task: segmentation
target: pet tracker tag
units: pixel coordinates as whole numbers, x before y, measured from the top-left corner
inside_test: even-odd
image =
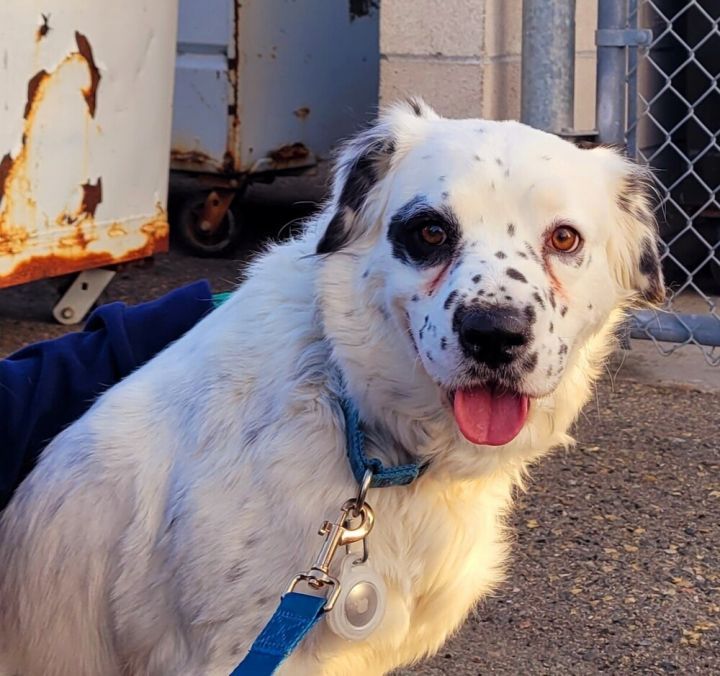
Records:
[[[361,554],[350,552],[342,560],[339,576],[341,589],[333,610],[326,615],[327,624],[335,634],[347,640],[361,640],[366,638],[377,628],[384,616],[386,601],[386,588],[383,580],[367,562],[363,562]]]

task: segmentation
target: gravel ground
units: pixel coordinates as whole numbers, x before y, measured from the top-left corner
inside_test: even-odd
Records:
[[[588,407],[577,428],[578,446],[570,452],[559,452],[537,465],[526,493],[520,494],[512,521],[517,535],[508,580],[495,597],[483,603],[461,631],[434,660],[400,674],[599,674],[720,674],[720,474],[720,399],[717,394],[650,387],[633,383],[605,381],[599,385],[596,404]]]
[[[516,534],[508,580],[493,598],[484,601],[459,634],[434,659],[398,675],[477,674],[720,674],[720,396],[684,388],[662,388],[619,380],[613,384],[606,378],[577,426],[578,448],[549,457],[534,470],[526,493],[520,493],[512,520]],[[129,266],[116,277],[102,299],[134,302],[151,299],[184,282],[207,276],[217,291],[230,289],[238,276],[238,261],[196,259],[174,252],[149,264]],[[69,329],[50,323],[50,309],[56,298],[57,282],[44,281],[0,292],[0,356],[29,342],[61,334]],[[263,222],[278,223],[278,213],[262,213]]]

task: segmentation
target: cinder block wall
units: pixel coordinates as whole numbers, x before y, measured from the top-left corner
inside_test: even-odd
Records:
[[[495,119],[520,119],[522,0],[382,0],[380,18],[380,102],[384,103],[409,95],[421,95],[442,114],[450,116],[477,116]],[[594,36],[597,12],[597,0],[577,0],[576,25],[575,127],[579,130],[594,128],[595,86],[595,55]]]

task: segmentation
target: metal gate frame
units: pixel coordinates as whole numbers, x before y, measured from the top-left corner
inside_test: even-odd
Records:
[[[705,176],[698,165],[711,152],[720,153],[717,129],[709,129],[697,111],[698,106],[720,92],[717,75],[710,73],[696,57],[696,52],[711,40],[720,40],[719,17],[710,16],[698,0],[675,3],[671,12],[663,13],[659,0],[598,0],[597,63],[597,121],[599,142],[625,145],[629,157],[653,166],[664,151],[672,151],[679,159],[679,176],[671,176],[660,170],[655,172],[659,198],[655,209],[662,226],[669,220],[667,213],[670,208],[682,222],[678,232],[664,234],[661,258],[678,269],[685,279],[670,285],[668,302],[663,311],[636,311],[632,313],[630,330],[633,338],[652,340],[663,354],[669,354],[686,345],[694,345],[702,350],[708,365],[720,366],[720,308],[717,300],[699,282],[698,278],[703,269],[718,266],[714,273],[720,281],[720,185],[713,185],[712,176]],[[690,65],[706,77],[708,84],[699,98],[691,100],[678,88],[676,78]],[[697,43],[691,45],[677,30],[677,24],[690,10],[706,20],[707,32]],[[710,139],[698,154],[691,155],[677,137],[689,123],[694,125]],[[702,253],[699,261],[690,266],[675,253],[672,246],[685,236],[691,236]],[[707,314],[688,314],[675,309],[675,302],[683,292],[693,293],[707,305]],[[682,55],[680,63],[668,70],[654,58],[654,50],[669,40]],[[665,95],[672,95],[683,108],[680,118],[667,127],[661,118]],[[682,188],[686,181],[694,181],[695,187],[707,194],[707,199],[697,206],[683,199]],[[639,133],[651,125],[654,134],[663,137],[657,148],[643,148],[638,141]],[[697,228],[699,219],[711,214],[717,221],[713,235],[711,226],[710,239]],[[642,10],[653,15],[660,28],[654,32],[639,25]],[[655,92],[644,86],[639,76],[643,68],[647,69],[659,84]],[[720,119],[720,103],[718,103],[716,119]]]
[[[700,4],[717,0],[598,0],[596,130],[582,132],[573,128],[573,116],[576,0],[523,0],[522,90],[522,121],[531,125],[574,140],[588,140],[624,147],[630,157],[654,167],[661,152],[670,148],[681,160],[672,168],[681,174],[673,178],[667,173],[655,171],[658,199],[656,212],[663,236],[661,258],[685,279],[669,284],[669,299],[663,310],[636,310],[629,316],[629,332],[632,338],[652,340],[663,354],[669,354],[686,345],[696,345],[710,366],[720,366],[720,297],[713,298],[707,289],[700,286],[699,272],[711,270],[720,286],[720,182],[698,164],[711,153],[720,155],[717,122],[711,129],[698,117],[697,107],[710,104],[720,120],[720,90],[717,76],[709,72],[696,57],[696,51],[713,40],[720,55],[720,16],[711,16]],[[701,96],[689,99],[677,89],[675,77],[691,65],[709,82]],[[700,40],[690,45],[676,29],[674,22],[691,9],[707,29]],[[674,135],[691,121],[709,140],[700,152],[691,156]],[[656,61],[654,49],[675,39],[674,47],[681,55],[681,63],[667,73]],[[702,251],[699,261],[689,266],[676,254],[675,247],[682,237],[692,237]],[[663,95],[669,92],[680,102],[681,118],[669,127],[662,126],[663,115],[656,110],[664,105]],[[707,314],[688,314],[676,306],[681,293],[690,292],[707,306]],[[693,207],[677,190],[687,178],[695,182],[695,193],[704,191],[708,198]],[[651,123],[661,140],[658,148],[647,150],[639,140]],[[643,13],[655,12],[656,33],[638,24]],[[701,218],[717,218],[716,227],[711,220],[709,240],[698,228]],[[646,91],[647,70],[652,67],[657,91]],[[668,209],[673,209],[677,231],[668,235]],[[657,7],[664,3],[675,7],[666,15]]]

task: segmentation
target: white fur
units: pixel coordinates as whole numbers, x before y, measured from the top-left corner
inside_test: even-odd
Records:
[[[378,520],[370,538],[370,560],[388,584],[389,604],[382,627],[365,642],[340,641],[321,623],[283,666],[283,674],[381,674],[434,653],[461,624],[475,603],[500,582],[507,553],[502,521],[527,464],[555,446],[571,443],[567,431],[587,398],[623,307],[639,294],[644,283],[636,269],[641,249],[653,232],[617,207],[617,195],[634,169],[610,150],[584,150],[516,123],[443,120],[425,108],[419,117],[404,105],[387,112],[376,127],[345,147],[330,203],[299,239],[273,247],[255,262],[231,299],[159,356],[101,397],[87,414],[50,443],[37,467],[15,496],[0,523],[0,675],[228,675],[270,616],[291,575],[308,567],[321,543],[316,528],[357,491],[345,455],[343,421],[337,402],[341,370],[367,427],[371,453],[390,463],[407,460],[409,454],[432,462],[427,472],[412,486],[372,490],[368,496]],[[462,361],[444,302],[450,290],[466,291],[479,271],[490,291],[505,282],[514,303],[525,304],[534,286],[546,294],[549,282],[539,265],[517,255],[524,239],[540,247],[543,230],[558,215],[578,223],[594,262],[581,270],[559,263],[553,266],[568,313],[539,309],[534,340],[540,359],[521,384],[533,398],[528,421],[516,440],[500,448],[475,447],[460,436],[444,392],[461,378]],[[393,257],[385,234],[390,216],[417,193],[449,204],[460,222],[467,245],[462,263],[430,294],[423,292],[438,271],[417,269]],[[353,233],[344,249],[323,257],[313,253],[335,211],[356,156],[369,141],[390,137],[395,145],[361,209],[346,216]],[[524,272],[526,285],[502,277],[508,265]],[[566,360],[557,359],[558,339],[570,345]],[[425,315],[437,329],[418,337]],[[440,359],[440,335],[450,342]],[[643,196],[630,197],[642,212]],[[518,232],[511,238],[506,227],[511,221]]]

